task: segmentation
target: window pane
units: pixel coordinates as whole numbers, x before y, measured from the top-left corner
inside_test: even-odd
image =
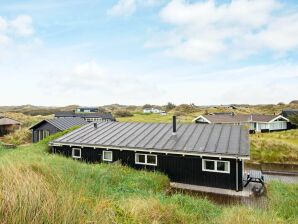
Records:
[[[214,161],[211,161],[205,160],[205,169],[212,170],[216,169],[215,168],[215,164]]]
[[[147,163],[150,164],[156,164],[156,156],[152,155],[147,155]]]
[[[228,162],[222,161],[218,161],[217,164],[217,170],[220,171],[228,171]]]
[[[74,149],[74,156],[76,157],[80,157],[80,150],[76,149]]]
[[[137,162],[144,163],[145,163],[145,155],[141,154],[138,154],[137,157]]]
[[[108,161],[112,160],[112,152],[106,151],[104,151],[103,156],[104,161],[105,160],[110,160]]]

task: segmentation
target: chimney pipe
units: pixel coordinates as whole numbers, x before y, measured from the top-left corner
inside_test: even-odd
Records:
[[[97,129],[97,122],[92,123],[94,124],[94,128]]]
[[[173,125],[173,135],[176,135],[177,130],[176,129],[176,116],[173,116],[172,127]]]

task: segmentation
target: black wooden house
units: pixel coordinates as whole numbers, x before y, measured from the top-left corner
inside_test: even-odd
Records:
[[[71,118],[48,119],[40,122],[29,128],[32,130],[32,142],[34,143],[39,141],[49,136],[50,135],[63,131],[75,126],[82,126],[88,124],[88,122],[80,118],[75,117],[71,117]]]
[[[173,117],[173,124],[149,123],[103,122],[99,123],[92,123],[63,136],[50,143],[53,153],[59,153],[71,157],[91,162],[109,162],[120,161],[124,164],[139,169],[158,170],[168,175],[171,181],[175,182],[219,188],[232,189],[238,191],[242,190],[243,160],[249,159],[249,148],[248,131],[244,126],[240,126],[221,124],[205,124],[201,125],[191,124],[178,124],[176,128],[176,119]]]
[[[69,112],[61,111],[63,112],[59,112],[55,113],[55,118],[69,118],[76,117],[81,118],[89,122],[93,122],[110,121],[116,121],[116,120],[111,113],[81,113]]]

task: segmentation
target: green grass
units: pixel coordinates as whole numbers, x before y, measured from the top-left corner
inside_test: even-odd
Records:
[[[268,133],[262,133],[250,135],[251,139],[251,160],[260,162],[281,163],[285,163],[298,164],[298,129],[290,130],[278,132]]]
[[[165,115],[155,114],[147,114],[135,112],[132,117],[127,117],[117,118],[118,121],[123,122],[145,122],[164,123],[168,123],[172,122],[172,116],[175,115],[171,112],[164,116]],[[192,121],[197,115],[196,113],[192,113],[190,114],[182,115],[178,116],[178,122],[185,123],[191,123]]]
[[[269,185],[269,195],[270,199],[268,209],[261,210],[248,208],[243,206],[229,206],[225,207],[214,204],[206,199],[177,194],[171,196],[167,194],[169,186],[169,179],[164,175],[157,172],[137,171],[118,164],[89,164],[60,156],[47,153],[47,141],[67,132],[50,137],[42,142],[34,145],[19,147],[13,150],[2,149],[0,145],[0,223],[129,223],[294,223],[297,218],[298,185],[287,185],[276,182]]]

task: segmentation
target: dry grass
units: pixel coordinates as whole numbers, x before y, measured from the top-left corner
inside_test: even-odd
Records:
[[[264,162],[285,163],[298,163],[298,130],[290,130],[286,131],[269,133],[261,133],[253,135],[250,135],[251,139],[251,157],[252,161]]]
[[[6,143],[10,144],[19,145],[31,142],[32,140],[32,135],[31,131],[26,128],[21,128],[9,134],[5,135],[2,139],[3,142]]]
[[[134,170],[120,165],[102,164],[87,164],[56,155],[49,155],[45,150],[46,141],[32,146],[20,147],[14,150],[5,150],[0,148],[0,223],[115,223],[251,223],[294,223],[297,218],[297,200],[298,185],[289,185],[274,183],[269,186],[270,203],[267,210],[256,210],[241,206],[222,207],[214,204],[206,199],[177,194],[169,196],[165,193],[169,183],[167,177],[159,173]]]
[[[4,116],[18,121],[22,123],[22,127],[29,127],[45,119],[48,119],[54,117],[52,116],[43,116],[39,115],[35,116],[26,115],[22,113],[10,112],[5,112],[7,113],[2,113]]]

